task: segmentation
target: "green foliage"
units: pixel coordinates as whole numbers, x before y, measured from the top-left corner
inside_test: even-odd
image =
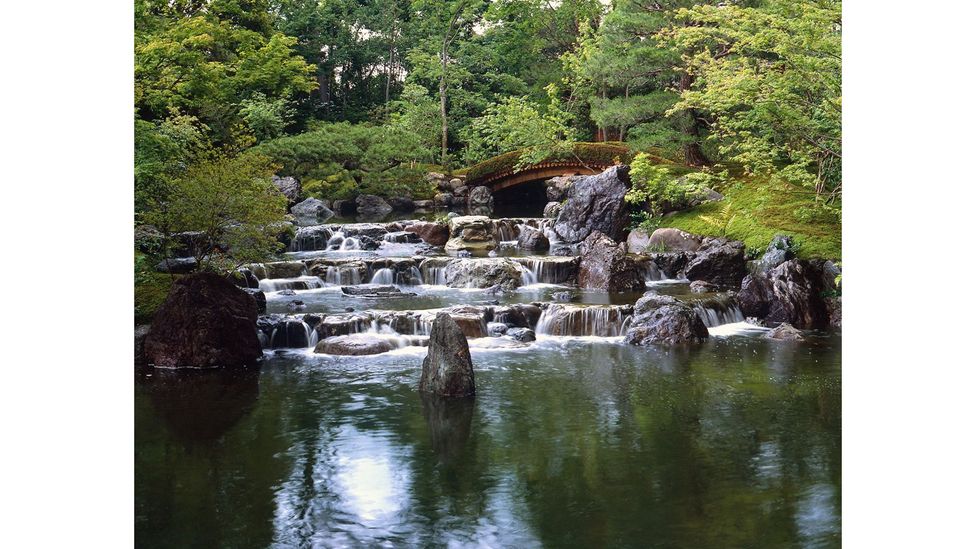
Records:
[[[152,321],[152,317],[165,300],[175,277],[167,274],[155,272],[152,268],[151,262],[146,255],[136,252],[135,257],[134,315],[136,324],[146,324]]]
[[[673,227],[697,234],[726,237],[743,241],[747,247],[764,250],[776,234],[785,234],[793,237],[796,252],[800,258],[820,258],[837,259],[841,258],[841,233],[839,219],[818,218],[804,219],[797,215],[797,210],[813,202],[814,191],[780,181],[771,181],[756,177],[733,178],[725,187],[719,189],[726,197],[721,201],[704,203],[690,210],[661,218],[661,227]]]
[[[519,165],[527,165],[537,163],[546,158],[569,152],[569,145],[567,138],[572,131],[567,124],[570,115],[560,109],[554,96],[546,108],[541,108],[525,98],[510,97],[487,107],[483,116],[474,119],[468,131],[464,132],[467,144],[464,157],[467,162],[478,162],[499,154],[516,150],[522,150]]]
[[[334,199],[348,197],[354,194],[377,194],[383,196],[403,196],[430,197],[434,191],[423,178],[424,171],[419,162],[429,158],[430,151],[424,147],[420,136],[399,125],[379,125],[338,123],[317,125],[313,131],[260,143],[254,150],[269,157],[282,166],[282,172],[299,178],[322,181],[316,186],[317,192],[324,193],[335,191],[339,194],[322,197]]]
[[[625,145],[618,143],[572,143],[567,151],[558,151],[538,160],[572,160],[595,165],[612,165],[618,163],[629,163],[633,158],[633,152]],[[524,151],[517,150],[494,157],[470,167],[465,171],[469,184],[475,183],[480,179],[494,173],[509,171],[515,171],[526,167],[522,162]]]
[[[222,137],[226,137],[240,120],[236,105],[259,94],[275,99],[283,99],[315,89],[314,68],[294,53],[296,38],[278,34],[268,36],[238,25],[232,20],[221,19],[216,13],[202,11],[189,16],[170,14],[172,19],[143,13],[137,20],[135,51],[135,104],[142,119],[159,121],[175,111],[188,113],[202,120]]]
[[[632,162],[630,175],[632,184],[624,199],[627,203],[644,209],[653,217],[672,211],[683,209],[693,202],[703,200],[706,190],[699,177],[689,176],[676,177],[671,167],[658,163],[647,153],[638,153]]]
[[[156,226],[165,234],[192,231],[200,232],[207,241],[219,244],[210,249],[196,250],[196,258],[201,268],[227,272],[242,264],[264,261],[281,248],[276,236],[285,222],[286,198],[270,183],[276,167],[267,157],[253,153],[233,155],[221,150],[214,150],[203,154],[170,184],[168,195],[146,214],[146,221]]]
[[[137,216],[151,208],[155,202],[165,198],[168,188],[169,182],[183,172],[188,164],[210,145],[208,139],[209,128],[193,116],[174,114],[164,120],[156,123],[136,119],[135,124],[135,158],[134,167],[135,209]]]
[[[736,5],[700,6],[679,11],[681,23],[659,35],[679,51],[688,52],[683,57],[696,81],[671,110],[699,109],[713,119],[711,139],[716,140],[722,154],[764,178],[776,177],[792,184],[812,188],[820,195],[841,189],[841,2],[837,0],[770,0],[755,8]]]
[[[259,92],[252,97],[241,102],[240,114],[252,133],[259,142],[278,137],[283,133],[285,128],[291,121],[296,111],[289,106],[289,101],[283,98],[275,99],[268,99],[264,94]]]

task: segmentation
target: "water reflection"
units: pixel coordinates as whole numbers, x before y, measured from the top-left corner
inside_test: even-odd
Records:
[[[171,452],[168,441],[186,439],[183,429],[172,428],[172,414],[149,389],[137,394],[137,522],[139,546],[327,547],[346,546],[446,546],[537,547],[541,546],[686,547],[772,546],[833,547],[840,542],[840,401],[839,338],[786,346],[757,337],[732,336],[689,348],[631,348],[616,341],[581,338],[543,339],[531,350],[472,347],[480,389],[476,399],[446,401],[417,396],[420,355],[409,354],[338,360],[297,353],[268,357],[249,405],[218,437],[195,436],[206,452]],[[227,403],[236,392],[227,388],[208,397]]]
[[[439,463],[448,466],[456,465],[470,434],[472,418],[475,405],[475,398],[443,398],[435,395],[423,394],[420,397],[423,404],[424,417],[426,421],[432,447],[437,456]]]
[[[205,445],[214,441],[234,426],[252,407],[257,400],[259,372],[256,368],[239,371],[211,370],[198,371],[157,369],[147,376],[141,376],[141,381],[147,388],[154,407],[158,415],[170,429],[174,437],[182,441],[188,446]]]

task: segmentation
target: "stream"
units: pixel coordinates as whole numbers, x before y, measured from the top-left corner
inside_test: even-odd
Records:
[[[726,294],[692,294],[687,281],[666,279],[652,267],[646,273],[647,288],[691,303],[710,331],[705,344],[677,347],[633,347],[622,342],[639,292],[612,294],[578,288],[571,283],[579,260],[555,241],[550,253],[527,252],[514,246],[521,226],[546,230],[548,219],[493,220],[500,247],[492,256],[510,259],[521,274],[516,289],[499,291],[448,280],[450,261],[479,261],[479,257],[459,258],[390,230],[361,224],[303,227],[279,262],[249,266],[268,302],[261,334],[266,356],[259,370],[239,372],[146,369],[136,372],[135,420],[136,540],[139,547],[562,547],[729,547],[752,546],[833,547],[840,546],[841,416],[841,336],[835,332],[810,333],[802,343],[766,339],[767,329],[750,324]],[[467,327],[478,392],[473,400],[447,401],[422,397],[417,390],[426,337],[436,312],[445,308],[474,319]],[[392,351],[366,356],[320,355],[313,350],[325,326],[331,333],[387,341]],[[501,334],[518,307],[534,308],[534,342]],[[363,249],[366,233],[380,243],[376,249]]]

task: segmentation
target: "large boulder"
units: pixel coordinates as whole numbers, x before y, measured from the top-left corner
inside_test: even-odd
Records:
[[[550,246],[549,240],[542,231],[525,225],[520,232],[518,239],[518,247],[525,250],[538,251],[548,250]]]
[[[764,254],[756,263],[756,272],[767,272],[791,259],[795,257],[793,249],[793,241],[791,237],[786,235],[776,235],[769,244]]]
[[[512,290],[521,285],[522,279],[523,267],[513,259],[503,258],[460,258],[450,261],[447,265],[445,271],[446,282],[447,286],[455,288],[488,288],[498,285],[499,289]]]
[[[417,221],[405,227],[404,231],[415,233],[425,242],[434,246],[444,246],[449,239],[450,233],[446,223],[436,222]]]
[[[568,175],[558,176],[550,179],[545,182],[546,186],[546,194],[549,201],[556,202],[560,202],[566,199],[575,181],[583,177],[570,174]]]
[[[722,238],[712,237],[706,237],[703,241],[701,247],[689,261],[684,270],[685,276],[690,280],[703,280],[722,287],[734,287],[739,285],[746,273],[745,246],[741,241],[734,241]]]
[[[302,190],[301,184],[296,178],[288,176],[286,177],[273,176],[272,181],[276,188],[286,197],[289,205],[294,205],[298,203]]]
[[[450,219],[448,223],[450,238],[444,247],[447,252],[458,251],[485,251],[492,250],[498,247],[498,243],[495,234],[494,226],[490,218],[486,216],[458,216]]]
[[[546,204],[543,211],[543,217],[546,218],[553,219],[557,218],[563,206],[561,202],[551,201]]]
[[[633,345],[664,344],[671,345],[685,343],[699,342],[709,337],[707,328],[699,316],[690,306],[682,304],[668,304],[657,308],[646,314],[636,316],[633,320],[625,338],[626,342]]]
[[[476,186],[471,188],[468,194],[467,201],[468,209],[473,211],[474,210],[482,209],[493,210],[494,199],[490,189],[485,186]]]
[[[737,297],[744,316],[761,319],[769,326],[775,326],[786,321],[798,329],[817,329],[826,328],[830,323],[830,313],[824,294],[833,289],[824,275],[823,262],[792,259],[765,273],[750,274],[743,279]]]
[[[444,192],[440,192],[442,193],[437,193],[434,197],[434,206],[438,208],[447,208],[451,206],[454,202],[454,198],[452,194]]]
[[[461,330],[448,313],[439,311],[435,319],[430,333],[428,353],[423,362],[422,374],[419,384],[419,391],[447,397],[461,397],[474,395],[476,391],[473,366],[467,341]]]
[[[676,305],[681,303],[676,298],[667,295],[659,294],[653,291],[649,291],[642,296],[634,305],[634,314],[637,316],[645,315],[653,311],[666,305]]]
[[[174,283],[167,298],[155,315],[144,345],[146,360],[158,367],[191,367],[202,368],[219,366],[230,367],[253,365],[263,355],[255,327],[258,313],[254,299],[221,276],[211,273],[198,273],[183,277]]]
[[[574,183],[571,195],[564,205],[556,220],[554,230],[561,240],[570,243],[579,243],[596,231],[603,233],[616,240],[621,238],[625,227],[629,221],[624,197],[630,185],[629,166],[622,165],[612,167],[600,174],[579,179]]]
[[[351,356],[372,355],[391,351],[397,347],[391,339],[367,334],[353,334],[328,337],[319,341],[313,352],[323,354]]]
[[[306,198],[308,199],[294,205],[290,210],[295,219],[296,224],[302,226],[318,225],[331,218],[336,214],[327,207],[326,203],[315,198]]]
[[[392,197],[388,197],[386,201],[394,211],[407,212],[412,212],[415,208],[415,203],[412,199],[405,197],[396,196]]]
[[[637,261],[630,257],[610,238],[601,232],[597,231],[590,234],[582,244],[580,264],[578,275],[579,287],[587,289],[598,289],[610,292],[633,291],[643,291],[645,287],[643,271]]]
[[[381,197],[374,195],[365,194],[361,195],[356,198],[357,214],[363,217],[374,219],[380,219],[390,214],[393,210],[389,203]]]
[[[650,236],[646,231],[640,230],[633,230],[628,235],[626,242],[627,252],[629,253],[638,254],[643,253],[650,243]]]
[[[664,252],[676,251],[693,252],[698,251],[702,243],[702,238],[687,232],[674,228],[658,228],[650,236],[648,244],[653,250]]]

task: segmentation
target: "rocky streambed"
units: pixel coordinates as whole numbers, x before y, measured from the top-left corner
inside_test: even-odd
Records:
[[[185,302],[232,283],[247,292],[192,322],[213,327],[213,333],[158,329],[146,336],[147,359],[158,364],[260,360],[260,370],[151,370],[136,379],[136,528],[146,546],[395,546],[488,544],[492,546],[641,545],[653,538],[668,546],[722,546],[743,539],[795,546],[832,546],[840,537],[840,302],[835,296],[838,270],[830,261],[796,259],[788,238],[779,238],[753,259],[741,243],[662,229],[649,234],[625,231],[611,193],[579,193],[589,202],[552,202],[543,217],[521,218],[456,215],[445,221],[415,220],[345,224],[311,221],[298,229],[278,260],[244,266],[233,277],[182,285],[177,295]],[[435,321],[447,314],[467,340],[478,392],[474,399],[447,401],[418,395],[418,383]],[[243,337],[226,339],[235,356],[222,356],[204,342],[225,336],[226,327]],[[599,181],[603,189],[627,179],[623,172]]]

